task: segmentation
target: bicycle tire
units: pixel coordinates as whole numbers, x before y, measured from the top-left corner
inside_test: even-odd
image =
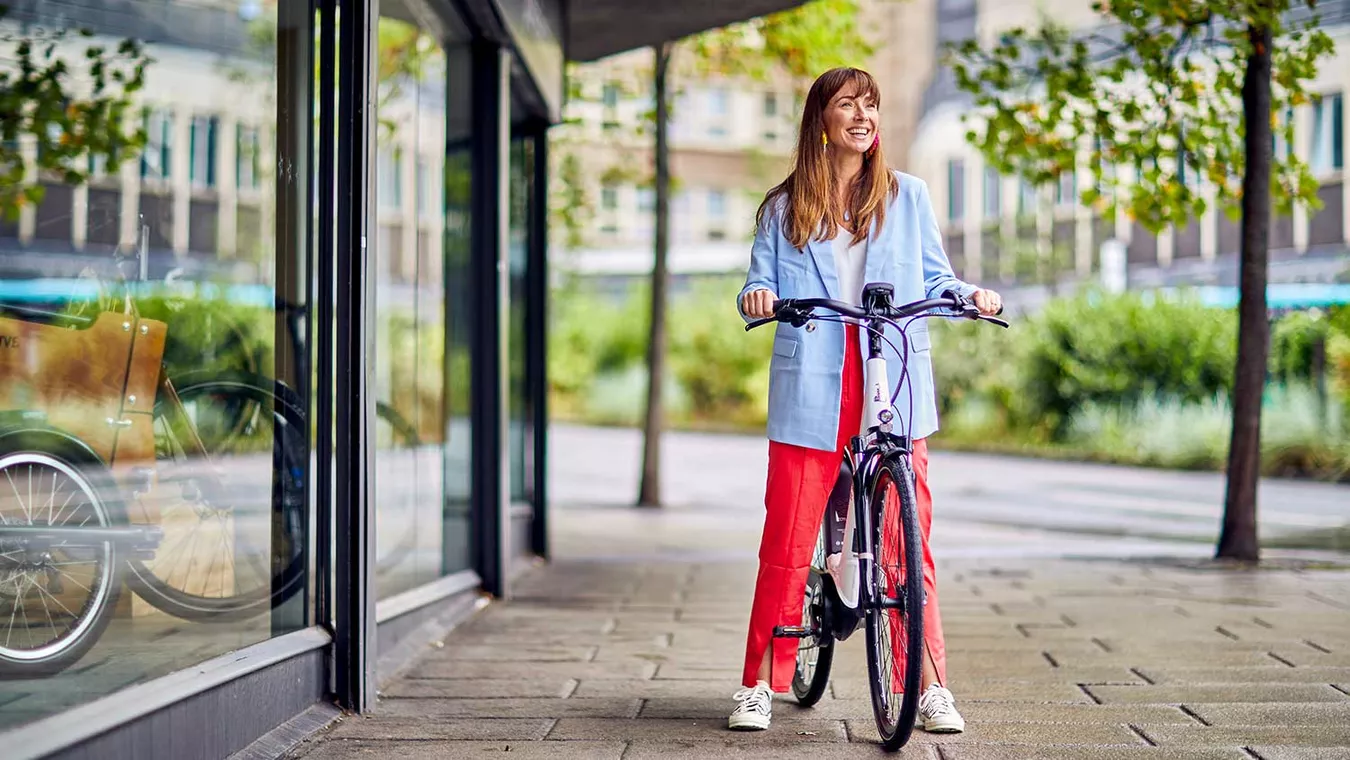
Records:
[[[56,675],[80,660],[98,641],[111,621],[121,592],[123,565],[117,543],[106,540],[94,548],[102,557],[97,590],[84,602],[67,637],[59,636],[57,640],[25,652],[9,645],[21,600],[15,594],[13,609],[2,616],[9,621],[10,630],[0,646],[0,680],[25,679]],[[71,506],[68,499],[60,512],[73,520],[86,505],[99,528],[125,524],[119,492],[106,468],[97,462],[74,454],[61,445],[60,440],[40,432],[23,431],[7,436],[0,459],[0,472],[8,476],[10,467],[28,465],[31,488],[33,465],[51,470],[54,490],[57,475],[65,476],[84,497],[84,502]],[[29,517],[29,523],[42,511],[36,508]],[[38,592],[51,597],[51,579],[48,590]],[[48,524],[55,517],[48,511]]]
[[[903,623],[905,651],[901,704],[892,715],[895,676],[886,668],[886,661],[895,659],[890,647],[883,646],[883,637],[890,638],[893,609],[875,606],[867,612],[867,657],[871,698],[875,720],[885,751],[896,751],[905,745],[912,734],[918,710],[924,640],[923,635],[923,550],[920,542],[913,487],[913,474],[906,457],[895,457],[884,462],[872,478],[868,491],[873,524],[875,560],[868,575],[878,601],[884,598],[886,586],[881,560],[886,554],[886,500],[889,486],[894,486],[899,496],[899,517],[901,530],[894,533],[903,541],[896,555],[903,553],[905,565]]]
[[[800,639],[792,686],[794,696],[801,707],[812,707],[822,698],[828,686],[834,653],[834,642],[826,615],[825,556],[827,539],[826,532],[827,520],[823,518],[812,565],[809,569],[803,600],[803,626],[819,630],[817,635]],[[809,660],[811,651],[814,651],[814,660]]]
[[[187,375],[174,382],[176,392],[183,400],[211,389],[244,403],[271,405],[274,422],[284,426],[279,444],[273,440],[273,477],[282,480],[281,526],[285,544],[293,550],[278,564],[274,555],[271,581],[267,587],[229,596],[211,597],[174,587],[158,575],[141,559],[129,560],[128,586],[146,601],[161,611],[186,620],[229,622],[253,617],[283,603],[305,586],[305,555],[303,543],[308,522],[308,500],[303,498],[308,459],[305,454],[306,418],[292,392],[281,383],[254,375],[228,373],[214,376],[209,374]],[[157,419],[168,413],[163,399],[157,399],[154,412]],[[203,440],[209,451],[211,443]]]

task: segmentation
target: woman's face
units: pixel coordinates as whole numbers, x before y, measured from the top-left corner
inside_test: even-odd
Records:
[[[862,153],[871,148],[877,137],[880,119],[879,109],[871,96],[860,95],[857,86],[849,84],[843,87],[832,96],[823,113],[824,123],[830,149],[848,150]]]

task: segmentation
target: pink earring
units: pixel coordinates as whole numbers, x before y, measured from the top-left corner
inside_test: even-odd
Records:
[[[868,149],[867,154],[868,158],[873,157],[877,150],[880,144],[880,135],[878,134],[874,139],[873,145]]]

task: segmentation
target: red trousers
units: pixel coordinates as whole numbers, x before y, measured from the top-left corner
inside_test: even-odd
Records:
[[[843,371],[840,423],[835,451],[829,452],[770,441],[765,503],[766,517],[759,553],[759,567],[748,633],[742,685],[754,687],[766,648],[772,649],[770,686],[774,692],[789,692],[796,664],[797,640],[771,636],[775,626],[802,624],[802,606],[806,580],[830,493],[836,482],[849,439],[857,433],[862,413],[862,361],[858,349],[858,327],[849,324]],[[913,441],[912,463],[916,478],[916,502],[924,555],[923,577],[928,600],[924,608],[925,642],[941,683],[946,684],[945,651],[937,597],[935,568],[929,547],[933,503],[927,481],[928,463],[926,440]],[[885,535],[896,536],[895,510],[888,505]],[[883,567],[895,553],[895,542],[883,539],[890,549],[881,548]],[[891,639],[894,648],[900,651],[904,637],[893,627]],[[904,674],[903,652],[897,653],[896,675]],[[896,573],[887,571],[894,585]]]

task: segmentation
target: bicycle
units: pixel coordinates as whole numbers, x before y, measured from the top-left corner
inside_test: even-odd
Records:
[[[915,478],[910,461],[910,436],[894,432],[894,403],[908,371],[908,357],[883,335],[886,324],[906,335],[898,320],[954,315],[1009,327],[1006,321],[980,314],[969,299],[954,292],[897,307],[891,305],[895,287],[886,283],[868,283],[863,289],[862,308],[833,299],[782,299],[774,302],[774,316],[748,323],[747,331],[772,322],[785,322],[799,329],[812,321],[855,322],[868,333],[868,357],[864,367],[865,413],[858,435],[851,437],[839,480],[826,508],[803,598],[802,625],[774,627],[774,638],[798,638],[798,656],[792,687],[800,706],[811,707],[821,699],[828,684],[835,643],[850,638],[865,619],[869,690],[877,727],[886,751],[897,751],[909,741],[917,715],[924,647],[923,607],[926,603],[922,569],[924,560],[916,512]],[[902,359],[901,381],[891,393],[881,344],[887,343]],[[903,634],[904,650],[897,654],[891,645],[896,634]],[[816,307],[832,311],[836,316],[815,315]],[[892,666],[904,667],[904,673],[893,672]]]
[[[118,257],[121,311],[100,304],[94,316],[13,304],[0,304],[0,321],[12,350],[0,358],[0,497],[0,627],[0,679],[54,675],[80,659],[101,635],[116,606],[122,582],[158,609],[185,619],[223,621],[251,617],[292,596],[305,584],[304,551],[308,512],[304,491],[308,466],[305,411],[285,385],[248,374],[171,379],[163,362],[167,325],[140,316]],[[252,467],[270,472],[267,517],[239,510],[240,484],[225,477],[224,462],[235,468]],[[249,538],[263,529],[270,537],[256,546]]]

